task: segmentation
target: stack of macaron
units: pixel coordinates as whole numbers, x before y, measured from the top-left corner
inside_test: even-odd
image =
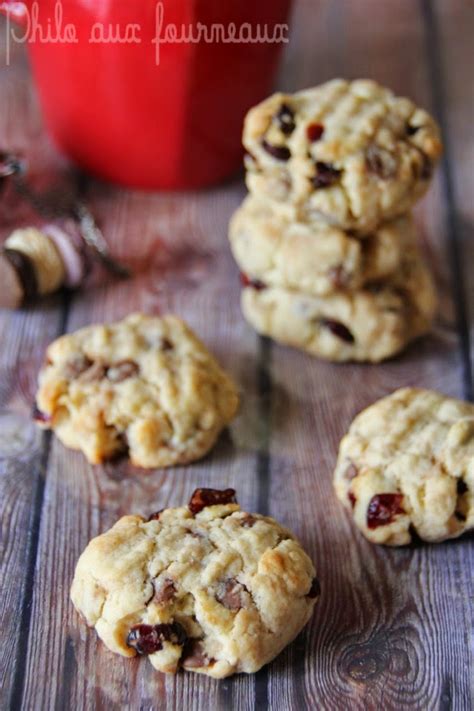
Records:
[[[290,95],[277,93],[249,111],[245,121],[243,141],[248,154],[246,159],[248,195],[230,221],[230,245],[242,274],[242,307],[245,318],[260,333],[328,360],[377,362],[393,356],[414,339],[428,331],[435,315],[436,297],[432,280],[419,249],[411,208],[426,191],[442,149],[438,126],[428,113],[370,80],[335,81]]]

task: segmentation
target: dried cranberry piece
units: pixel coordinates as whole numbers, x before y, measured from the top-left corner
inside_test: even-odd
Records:
[[[158,604],[164,604],[168,602],[174,598],[176,593],[176,587],[173,579],[169,578],[164,578],[166,579],[161,580],[158,588],[154,585],[154,591],[153,601]]]
[[[135,376],[139,373],[139,367],[137,363],[131,360],[124,360],[108,367],[106,375],[108,379],[113,382],[118,383]]]
[[[131,627],[126,642],[128,646],[134,648],[139,655],[149,655],[162,649],[163,643],[167,641],[179,645],[184,645],[187,639],[186,633],[183,627],[177,622],[153,625],[143,624],[138,624]]]
[[[337,321],[330,319],[321,319],[321,325],[326,328],[330,330],[335,336],[348,343],[354,343],[355,341],[354,337],[348,328],[343,324]]]
[[[189,640],[184,649],[181,659],[183,666],[187,668],[199,668],[209,666],[215,662],[215,659],[209,657],[205,650],[201,641],[197,640]]]
[[[313,598],[319,597],[321,593],[321,588],[319,580],[315,577],[316,578],[313,578],[309,592],[306,595],[306,597]]]
[[[457,480],[457,493],[460,497],[468,491],[468,487],[463,479],[462,480],[461,478]]]
[[[357,501],[357,500],[354,494],[350,491],[348,493],[348,499],[350,503],[352,508],[354,508]]]
[[[35,421],[41,423],[47,423],[51,422],[52,418],[51,416],[44,412],[40,410],[36,404],[35,404],[33,408],[33,411],[32,416]]]
[[[268,143],[264,138],[261,145],[263,149],[270,155],[276,159],[280,161],[287,161],[291,157],[291,153],[288,147],[284,146],[279,146],[272,144]]]
[[[194,491],[188,504],[188,508],[194,516],[206,507],[216,505],[223,505],[231,503],[236,503],[235,490],[231,488],[220,490],[208,488],[199,488]]]
[[[370,145],[367,150],[366,155],[366,161],[367,169],[372,173],[383,179],[388,179],[394,176],[397,171],[397,161],[395,157],[386,150],[374,145]]]
[[[240,281],[243,286],[252,288],[258,291],[265,289],[266,285],[262,281],[255,279],[250,278],[246,273],[240,272]]]
[[[403,499],[403,495],[399,493],[385,493],[374,495],[370,501],[367,512],[367,525],[369,529],[374,529],[378,527],[392,523],[396,516],[405,512],[401,505]]]
[[[320,139],[324,132],[324,126],[320,123],[313,123],[308,125],[306,131],[307,137],[310,142],[314,142]]]
[[[277,123],[279,128],[285,135],[289,135],[293,132],[295,128],[294,113],[290,106],[286,104],[282,104],[279,110],[275,115],[275,120]]]
[[[235,611],[240,610],[243,606],[243,602],[242,593],[248,592],[245,586],[237,581],[235,578],[229,578],[220,584],[216,596],[217,601],[221,603],[225,607],[230,610]]]
[[[159,520],[161,513],[166,509],[162,509],[152,513],[148,518],[147,521],[149,522],[153,520]]]
[[[317,189],[329,187],[338,181],[342,171],[337,169],[331,164],[318,161],[316,163],[316,174],[311,180],[313,186]]]

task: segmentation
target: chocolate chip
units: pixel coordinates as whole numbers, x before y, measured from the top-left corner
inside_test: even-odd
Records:
[[[354,343],[355,339],[349,329],[343,324],[337,321],[330,319],[321,319],[320,322],[321,325],[331,331],[331,333],[340,339],[348,343]]]
[[[173,350],[174,346],[172,342],[167,338],[163,338],[161,341],[160,348],[161,351],[168,351]]]
[[[321,592],[321,588],[319,580],[315,577],[316,578],[313,578],[309,592],[305,596],[311,598],[316,598],[320,596]]]
[[[367,512],[367,525],[369,529],[374,529],[378,527],[392,523],[396,516],[405,512],[401,505],[403,499],[403,495],[399,493],[385,493],[374,495],[370,501]]]
[[[78,377],[87,370],[93,365],[93,361],[83,354],[77,354],[77,355],[68,360],[63,366],[62,371],[65,377],[69,379],[74,379]]]
[[[124,360],[108,367],[106,375],[108,379],[113,382],[118,383],[135,376],[139,373],[139,367],[137,363],[131,360]]]
[[[357,501],[356,496],[352,493],[354,492],[349,491],[348,494],[348,499],[350,503],[352,508],[354,508]]]
[[[240,272],[240,282],[243,287],[249,287],[254,289],[258,291],[265,289],[266,285],[262,281],[255,279],[250,278],[246,273]]]
[[[161,513],[166,509],[162,509],[153,513],[148,517],[147,521],[149,522],[153,520],[159,520]]]
[[[160,582],[158,586],[154,582],[154,591],[153,601],[159,605],[164,604],[168,602],[174,598],[176,593],[176,587],[174,581],[170,578],[163,578]]]
[[[458,495],[461,496],[467,492],[468,491],[468,487],[465,482],[461,477],[457,481],[457,487],[456,485]]]
[[[295,128],[294,113],[290,106],[286,104],[282,104],[279,110],[275,115],[274,118],[279,128],[285,135],[289,135],[293,132]]]
[[[406,128],[406,132],[408,136],[412,136],[418,132],[418,130],[422,127],[418,126],[414,126],[407,123]]]
[[[184,645],[187,639],[186,633],[183,627],[177,622],[166,624],[159,624],[153,625],[143,624],[139,624],[132,626],[127,637],[126,645],[136,650],[139,655],[149,655],[162,649],[164,642],[170,642],[177,645]]]
[[[469,490],[463,478],[459,478],[456,483],[457,496],[462,497]],[[465,522],[467,517],[462,511],[456,510],[454,513],[454,515],[459,522]]]
[[[205,508],[205,507],[217,505],[223,505],[231,503],[236,503],[235,490],[230,488],[224,490],[220,490],[208,488],[199,488],[194,491],[188,504],[188,508],[194,516]]]
[[[209,666],[215,662],[215,659],[209,657],[205,650],[201,641],[197,640],[188,640],[188,642],[185,646],[181,659],[182,665],[186,668],[199,668]]]
[[[78,380],[83,383],[90,383],[98,381],[104,378],[106,374],[107,368],[105,364],[98,360],[92,363],[89,368],[84,371],[78,376]]]
[[[368,171],[375,174],[382,179],[388,179],[394,177],[397,171],[397,161],[394,155],[384,149],[373,144],[368,147],[366,154],[366,164]]]
[[[276,159],[280,161],[287,161],[291,157],[291,153],[288,147],[284,146],[279,146],[272,144],[268,143],[264,138],[261,145],[263,149],[270,155]]]
[[[319,123],[313,123],[308,125],[306,131],[307,137],[310,142],[314,142],[320,139],[324,132],[324,126]]]
[[[14,249],[6,248],[2,251],[4,256],[9,262],[17,274],[22,286],[25,301],[34,300],[38,295],[38,286],[35,269],[31,259],[20,251]]]
[[[340,176],[342,171],[337,169],[331,164],[317,161],[315,165],[316,169],[316,174],[311,180],[313,186],[317,189],[325,188],[330,186],[337,182]]]
[[[63,367],[62,371],[65,377],[72,380],[77,379],[81,382],[85,383],[98,381],[104,377],[107,369],[107,366],[99,360],[93,361],[83,354],[78,354],[67,361]]]
[[[230,578],[220,584],[216,596],[217,601],[221,603],[225,607],[230,610],[236,611],[241,609],[245,605],[241,593],[248,592],[245,586],[240,583],[234,578]]]
[[[411,538],[411,541],[410,541],[413,546],[419,546],[423,544],[423,541],[419,535],[413,523],[410,523],[408,531]]]

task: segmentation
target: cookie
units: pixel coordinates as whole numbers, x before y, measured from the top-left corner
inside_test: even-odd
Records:
[[[100,463],[120,452],[128,451],[132,462],[140,467],[161,467],[191,462],[205,455],[215,442],[220,432],[232,419],[239,404],[235,386],[216,361],[185,323],[172,315],[159,318],[136,314],[110,325],[93,325],[59,338],[48,347],[46,364],[40,374],[37,398],[37,418],[42,426],[51,428],[67,447],[81,450],[92,464]]]
[[[325,297],[318,297],[276,287],[268,287],[260,283],[247,286],[243,289],[241,301],[243,313],[248,322],[260,333],[288,345],[296,347],[321,358],[334,361],[362,361],[377,362],[388,358],[398,353],[412,340],[429,330],[435,312],[436,298],[433,284],[430,274],[419,257],[409,257],[391,282],[377,284],[352,292],[341,291]]]
[[[107,532],[91,541],[78,561],[71,592],[73,604],[110,650],[124,656],[147,655],[155,668],[163,672],[175,672],[180,668],[220,678],[239,672],[253,673],[271,660],[294,639],[309,619],[320,591],[313,564],[292,534],[270,517],[242,512],[236,502],[234,490],[197,489],[186,507],[165,509],[145,519],[139,516],[124,516]]]
[[[303,223],[294,223],[276,215],[269,205],[249,195],[230,220],[229,235],[233,255],[246,278],[251,282],[260,281],[267,285],[296,290],[315,295],[325,295],[340,289],[357,289],[370,282],[386,278],[394,273],[400,266],[407,248],[411,248],[417,240],[412,216],[404,216],[382,226],[373,233],[361,239],[340,229],[323,224],[311,226]]]
[[[409,544],[415,536],[431,543],[457,537],[474,526],[474,405],[447,397],[437,392],[408,387],[398,390],[367,408],[356,417],[341,443],[334,478],[335,491],[343,504],[353,515],[355,523],[367,539],[375,543],[395,546]]]
[[[248,189],[254,194],[269,199],[277,210],[293,221],[314,222],[324,221],[342,228],[365,232],[373,230],[381,223],[407,212],[426,191],[442,149],[439,129],[432,117],[408,99],[397,97],[389,90],[369,80],[348,81],[337,79],[317,87],[292,94],[275,94],[249,111],[245,121],[243,143],[249,154],[246,160]]]

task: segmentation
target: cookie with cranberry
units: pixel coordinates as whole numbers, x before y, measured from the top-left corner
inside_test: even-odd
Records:
[[[117,323],[90,326],[57,339],[47,349],[46,363],[40,374],[37,401],[39,425],[54,430],[59,439],[68,447],[81,450],[92,464],[100,463],[120,452],[128,451],[131,461],[140,467],[161,467],[191,462],[205,455],[214,444],[220,432],[234,416],[238,405],[238,397],[235,385],[206,348],[184,322],[174,316],[156,317],[134,314]]]
[[[381,226],[371,234],[361,238],[335,227],[322,223],[311,225],[290,221],[276,214],[269,204],[250,195],[232,217],[229,229],[229,236],[232,252],[245,278],[252,282],[260,282],[267,285],[302,291],[308,294],[325,295],[341,289],[357,289],[368,283],[389,277],[399,268],[407,249],[411,249],[416,242],[416,230],[411,216],[407,215]]]
[[[220,678],[239,672],[254,673],[271,660],[295,638],[310,618],[320,590],[312,562],[292,534],[270,517],[242,512],[236,501],[234,490],[197,489],[186,507],[164,509],[146,519],[139,516],[124,516],[109,531],[90,541],[78,562],[71,591],[72,601],[77,609],[110,650],[124,656],[146,655],[158,671],[175,673],[180,668]]]
[[[243,138],[248,154],[246,161],[248,187],[252,193],[270,200],[278,211],[288,215],[291,220],[314,222],[324,221],[342,228],[365,232],[373,230],[381,223],[408,211],[426,191],[442,149],[439,129],[432,117],[408,99],[395,96],[391,91],[370,80],[348,81],[337,79],[317,87],[292,94],[275,94],[252,109],[246,117]]]
[[[241,304],[244,317],[258,332],[284,344],[296,347],[318,357],[333,361],[358,361],[379,362],[397,354],[411,341],[427,332],[431,325],[436,305],[436,297],[432,277],[418,254],[410,253],[392,280],[374,284],[352,292],[339,291],[324,297],[313,296],[296,291],[275,287],[268,287],[263,283],[247,283],[242,291]]]
[[[408,544],[416,537],[431,543],[457,537],[474,526],[474,405],[447,397],[437,392],[410,387],[398,390],[367,408],[356,417],[341,443],[334,478],[335,491],[343,504],[353,515],[355,523],[367,539],[374,543],[396,546]]]

